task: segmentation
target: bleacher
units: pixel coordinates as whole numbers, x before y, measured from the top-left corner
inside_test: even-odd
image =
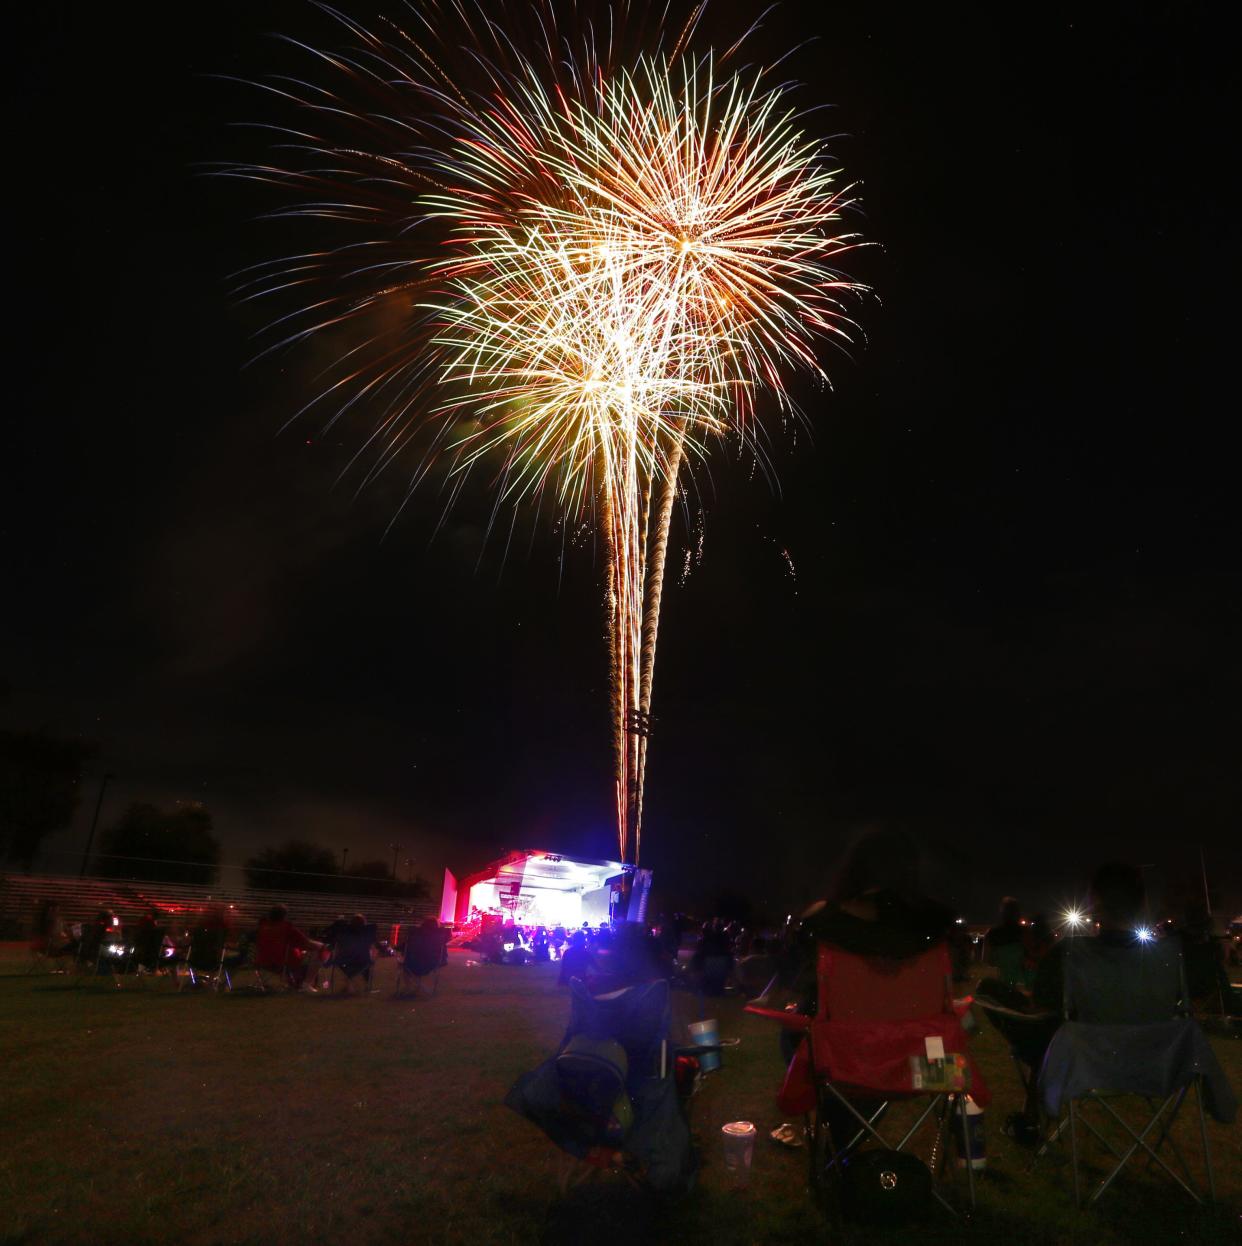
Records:
[[[169,914],[172,925],[183,915],[187,923],[207,904],[219,903],[228,906],[239,928],[253,924],[277,902],[288,906],[290,920],[306,931],[329,924],[338,914],[364,913],[369,922],[374,922],[381,938],[387,938],[392,925],[413,923],[438,914],[437,900],[293,891],[277,891],[157,882],[0,873],[0,937],[25,938],[32,933],[35,914],[47,899],[57,903],[61,920],[68,923],[91,919],[100,909],[112,909],[125,924],[138,919],[154,905]]]

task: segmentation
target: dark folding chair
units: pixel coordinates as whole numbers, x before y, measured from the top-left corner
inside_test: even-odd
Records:
[[[1204,1202],[1171,1130],[1189,1092],[1194,1091],[1206,1177],[1206,1197],[1214,1202],[1215,1188],[1204,1112],[1205,1078],[1211,1079],[1214,1113],[1222,1119],[1232,1119],[1229,1089],[1203,1033],[1186,1012],[1186,986],[1179,939],[1172,937],[1152,943],[1119,946],[1088,938],[1073,940],[1065,952],[1065,1021],[1052,1039],[1039,1078],[1047,1110],[1056,1119],[1067,1104],[1068,1109],[1052,1137],[1069,1134],[1076,1205],[1083,1206],[1079,1138],[1080,1126],[1116,1161],[1085,1202],[1092,1206],[1113,1183],[1131,1159],[1142,1155],[1195,1201]],[[1124,1099],[1144,1101],[1149,1115],[1136,1127],[1114,1106]],[[1181,1172],[1175,1171],[1162,1154],[1165,1146]]]
[[[222,928],[210,928],[202,927],[191,931],[189,944],[180,965],[186,972],[180,978],[178,990],[184,990],[187,979],[194,988],[205,982],[210,983],[213,989],[218,992],[223,984],[226,989],[231,991],[232,987],[230,974],[224,964],[227,941],[227,931]]]
[[[133,975],[136,981],[145,981],[163,970],[171,974],[174,962],[168,955],[167,938],[167,928],[160,926],[142,926],[135,932],[125,965],[125,972]]]
[[[399,963],[395,995],[400,996],[407,981],[413,979],[416,995],[424,979],[431,978],[431,994],[435,994],[444,953],[444,941],[439,929],[432,931],[415,929],[410,931]]]
[[[676,1056],[720,1049],[670,1046],[671,1014],[668,981],[658,979],[594,996],[580,979],[573,979],[570,1021],[557,1053],[517,1080],[504,1102],[542,1129],[563,1153],[559,1180],[563,1191],[579,1177],[608,1169],[619,1170],[639,1185],[663,1194],[685,1189],[697,1166],[683,1090],[675,1076]]]
[[[347,927],[339,932],[331,949],[331,954],[326,966],[329,970],[328,988],[331,993],[335,988],[335,979],[338,971],[343,975],[347,993],[355,978],[361,977],[367,990],[371,990],[376,950],[376,928],[373,923],[359,928]]]
[[[80,985],[85,978],[95,979],[106,974],[111,977],[113,984],[119,988],[120,982],[117,970],[124,956],[123,933],[118,919],[113,918],[107,924],[96,921],[81,924],[81,935],[74,955],[73,970],[76,985]]]

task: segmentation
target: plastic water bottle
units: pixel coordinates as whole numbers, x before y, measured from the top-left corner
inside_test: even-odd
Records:
[[[963,1131],[959,1106],[955,1113],[957,1128],[955,1132],[958,1154],[957,1165],[964,1168],[968,1160],[972,1168],[976,1170],[986,1169],[987,1164],[984,1119],[984,1111],[969,1094],[965,1096],[965,1127]]]

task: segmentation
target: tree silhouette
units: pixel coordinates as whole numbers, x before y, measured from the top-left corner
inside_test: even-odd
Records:
[[[218,874],[220,845],[212,831],[212,817],[204,806],[196,802],[179,803],[170,811],[145,803],[132,804],[119,821],[102,833],[99,855],[91,872],[105,877],[153,880],[182,883],[207,884],[214,882]]]
[[[279,846],[266,848],[246,861],[245,872],[249,885],[255,888],[273,890],[339,891],[340,871],[335,854],[331,850],[308,841],[292,839]]]
[[[359,862],[356,866],[351,866],[341,880],[342,890],[351,894],[371,896],[393,896],[411,899],[421,898],[427,894],[427,885],[421,877],[407,882],[400,881],[392,874],[389,864],[381,860]]]
[[[28,872],[44,836],[68,825],[79,802],[83,765],[96,751],[94,744],[78,739],[59,739],[43,732],[23,732],[1,731],[0,736],[0,862],[13,861]]]
[[[358,896],[394,897],[417,899],[429,894],[427,884],[421,877],[404,883],[394,877],[388,864],[380,860],[359,862],[342,873],[336,856],[331,850],[308,841],[293,839],[277,847],[269,847],[247,860],[245,870],[248,884],[255,889],[313,891]]]

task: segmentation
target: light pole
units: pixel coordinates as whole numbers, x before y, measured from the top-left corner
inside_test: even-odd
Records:
[[[112,772],[106,772],[102,777],[97,800],[86,845],[84,850],[80,872],[80,878],[84,877],[87,869],[89,858],[106,789],[109,782],[116,777]]]
[[[342,850],[342,876],[346,873],[347,860],[349,851],[349,847],[344,847]]]
[[[395,882],[397,878],[396,871],[397,867],[399,850],[400,846],[397,844],[390,844],[393,854],[393,859],[391,871],[391,876]]]

